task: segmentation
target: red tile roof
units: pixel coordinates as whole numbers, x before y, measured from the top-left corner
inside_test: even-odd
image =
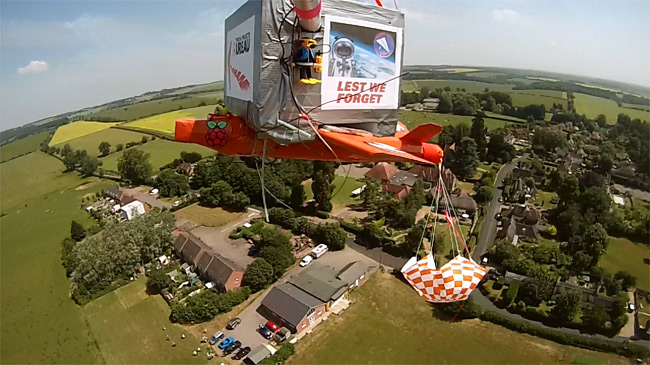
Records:
[[[393,176],[399,172],[399,170],[391,164],[383,162],[377,164],[370,170],[364,175],[366,177],[384,181],[386,180],[390,180]]]

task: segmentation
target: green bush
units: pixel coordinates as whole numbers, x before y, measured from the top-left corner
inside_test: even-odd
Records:
[[[287,360],[295,353],[295,349],[293,344],[289,343],[284,343],[278,350],[274,355],[264,360],[262,364],[268,365],[283,364]]]
[[[520,283],[519,281],[513,281],[509,286],[508,290],[506,294],[506,304],[508,305],[512,304],[514,300],[517,296]]]
[[[316,216],[322,219],[327,219],[331,216],[329,212],[321,211],[317,211]]]
[[[172,306],[172,310],[169,318],[172,322],[179,323],[198,323],[212,320],[217,314],[229,312],[235,306],[245,301],[251,295],[251,289],[245,286],[241,288],[218,294],[210,290],[205,290],[194,296],[187,298],[184,303],[177,303]]]

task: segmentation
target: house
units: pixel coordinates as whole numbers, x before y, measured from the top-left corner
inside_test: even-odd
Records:
[[[380,162],[382,163],[377,163],[374,167],[364,174],[365,177],[377,180],[382,183],[390,180],[399,170],[394,166],[390,164],[385,162]]]
[[[120,212],[123,218],[127,220],[130,220],[136,217],[146,213],[145,205],[141,202],[136,200],[120,207]]]
[[[348,284],[337,277],[337,273],[332,267],[314,262],[309,269],[305,270],[299,275],[290,279],[289,283],[314,297],[327,304],[328,311],[333,306],[337,305],[343,298],[348,288]]]
[[[111,186],[111,187],[104,189],[104,195],[112,199],[119,201],[121,205],[125,205],[134,201],[136,199],[122,190],[117,186]]]
[[[395,199],[400,200],[407,195],[418,180],[418,176],[408,172],[400,170],[388,163],[378,163],[363,176],[373,179],[380,182],[382,187],[382,191],[390,193]]]
[[[439,171],[438,166],[430,166],[414,165],[408,172],[416,176],[422,180],[426,183],[429,183],[429,188],[437,185],[439,178]],[[456,189],[458,182],[457,178],[450,169],[443,167],[442,172],[442,179],[448,191],[453,191]]]
[[[625,185],[626,184],[634,180],[635,176],[635,169],[630,166],[625,166],[615,169],[612,173],[612,179],[615,181]]]
[[[363,283],[367,276],[369,270],[368,266],[359,261],[355,261],[350,263],[344,267],[337,273],[336,277],[345,283],[347,283],[349,289],[353,289]]]
[[[512,134],[508,134],[504,136],[504,142],[509,144],[512,145],[513,145],[516,139],[515,138]]]
[[[504,284],[509,285],[516,281],[522,282],[530,278],[526,276],[518,274],[515,273],[510,271],[506,271],[504,278]]]
[[[563,282],[559,279],[558,279],[551,297],[552,300],[557,300],[559,296],[569,291],[576,291],[580,293],[582,298],[581,303],[581,309],[590,310],[595,306],[600,306],[609,311],[617,301],[617,299],[613,297],[598,294],[597,290],[574,284],[567,282]]]
[[[528,225],[536,225],[540,221],[541,217],[541,213],[535,208],[531,205],[526,205],[520,204],[522,205],[517,205],[512,208],[511,212],[511,216],[521,222]]]
[[[245,269],[232,261],[220,255],[198,238],[185,231],[179,234],[174,243],[174,248],[178,256],[183,258],[188,266],[193,265],[202,276],[208,280],[214,283],[217,288],[222,291],[226,291],[240,287],[242,282]]]
[[[181,163],[176,169],[177,173],[189,176],[191,177],[193,175],[194,171],[194,165],[186,162]]]
[[[283,283],[272,288],[263,300],[258,310],[264,317],[271,320],[278,325],[286,327],[294,333],[299,333],[323,315],[327,309],[327,303],[313,296],[293,285],[289,283]]]
[[[520,240],[527,242],[535,242],[537,239],[537,231],[535,226],[522,223],[518,222],[515,218],[511,218],[508,220],[504,220],[503,226],[501,230],[497,233],[497,238],[502,239],[511,243],[516,246]]]
[[[422,101],[423,106],[424,111],[433,111],[437,110],[438,107],[440,102],[440,99],[436,98],[427,98]]]
[[[439,200],[438,207],[439,211],[444,211],[449,203],[451,204],[459,215],[466,214],[470,215],[470,216],[475,214],[478,208],[478,206],[474,199],[468,195],[467,191],[462,190],[457,194],[451,194],[449,202],[448,204],[446,197],[441,197]]]

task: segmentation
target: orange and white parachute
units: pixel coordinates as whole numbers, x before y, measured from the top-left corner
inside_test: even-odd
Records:
[[[458,221],[454,209],[451,205],[448,193],[442,180],[442,173],[439,173],[439,181],[431,207],[436,206],[435,213],[436,215],[441,193],[446,205],[444,212],[450,231],[452,242],[452,248],[458,255],[437,270],[433,255],[429,254],[420,260],[413,256],[403,267],[401,271],[406,279],[415,290],[426,300],[433,303],[446,303],[467,300],[472,291],[476,288],[488,271],[473,261],[461,233],[457,228]],[[463,258],[459,243],[461,243],[470,258]],[[436,219],[433,226],[431,237],[435,236]],[[422,241],[427,227],[425,223],[425,230],[422,237]],[[441,165],[438,170],[441,171]]]

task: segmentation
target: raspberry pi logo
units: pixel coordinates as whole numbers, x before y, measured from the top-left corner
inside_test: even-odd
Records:
[[[214,121],[208,121],[206,125],[210,128],[206,135],[206,140],[209,146],[214,147],[222,147],[226,145],[227,139],[227,135],[224,129],[227,127],[227,122],[223,121],[218,122]]]

